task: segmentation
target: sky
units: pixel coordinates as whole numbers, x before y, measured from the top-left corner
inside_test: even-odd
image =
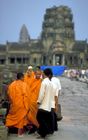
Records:
[[[5,41],[14,42],[18,42],[19,38],[20,31],[23,24],[25,24],[28,30],[31,39],[36,39],[40,36],[42,29],[42,23],[44,20],[44,14],[46,13],[46,9],[48,8],[52,8],[54,6],[58,6],[62,5],[67,6],[70,8],[71,8],[73,15],[73,21],[75,24],[74,31],[75,29],[75,36],[76,40],[83,40],[88,39],[88,0],[0,0],[0,44],[4,44],[7,42]]]

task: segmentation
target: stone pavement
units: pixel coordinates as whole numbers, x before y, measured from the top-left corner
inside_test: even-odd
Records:
[[[60,122],[59,124],[58,122],[59,130],[52,135],[46,138],[48,140],[88,140],[88,126],[79,125],[65,124]],[[35,134],[31,134],[31,135],[26,134],[22,137],[17,137],[17,135],[10,135],[8,138],[8,140],[37,140],[37,136]],[[41,138],[40,140],[42,140]]]
[[[54,133],[54,134],[49,137],[47,137],[47,140],[88,140],[88,88],[86,83],[84,83],[77,81],[72,81],[69,79],[62,77],[61,79],[60,77],[62,88],[62,92],[59,101],[61,103],[63,119],[62,121],[58,122],[58,131]],[[34,134],[30,134],[32,135],[25,134],[24,137],[20,138],[16,136],[18,135],[12,135],[8,136],[8,140],[37,140],[36,135]]]

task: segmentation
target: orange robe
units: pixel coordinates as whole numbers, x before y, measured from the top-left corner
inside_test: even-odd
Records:
[[[11,103],[9,112],[6,118],[6,126],[8,127],[13,126],[19,128],[24,128],[22,127],[28,123],[27,117],[27,113],[29,109],[28,92],[29,91],[26,83],[21,80],[16,80],[10,84],[8,88],[8,95]]]
[[[25,81],[28,85],[30,89],[35,76],[33,71],[31,74],[31,76],[28,76],[27,72],[24,77],[24,83]]]
[[[37,101],[38,97],[41,84],[42,79],[41,81],[41,79],[37,79],[35,78],[32,83],[30,91],[30,96],[29,97],[30,103],[29,107],[30,105],[29,109],[30,108],[28,113],[28,117],[29,121],[33,123],[34,125],[38,127],[39,125],[36,118],[38,108],[37,105]]]

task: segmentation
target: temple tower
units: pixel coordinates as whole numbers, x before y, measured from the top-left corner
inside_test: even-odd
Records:
[[[19,42],[22,43],[26,43],[30,41],[30,37],[26,26],[25,25],[24,23],[20,31],[20,33]]]
[[[44,16],[44,21],[42,27],[42,32],[41,36],[43,43],[43,44],[45,47],[47,51],[48,51],[53,42],[55,42],[55,40],[61,40],[59,39],[63,40],[63,41],[66,45],[67,46],[71,45],[69,44],[73,42],[75,38],[74,29],[73,16],[72,12],[70,8],[66,6],[60,6],[58,7],[54,6],[54,7],[46,9],[46,12]]]

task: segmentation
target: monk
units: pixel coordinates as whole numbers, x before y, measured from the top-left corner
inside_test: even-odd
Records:
[[[33,71],[33,67],[31,66],[29,66],[27,71],[24,77],[24,81],[28,84],[29,88],[31,88],[31,85],[34,79],[35,75]]]
[[[37,128],[39,125],[36,118],[37,110],[38,110],[37,105],[37,101],[39,94],[39,92],[42,80],[41,77],[41,71],[40,70],[36,70],[35,73],[35,77],[33,81],[31,86],[29,99],[30,103],[29,107],[30,105],[30,107],[29,111],[28,116],[29,121],[33,123],[32,124],[36,126]]]
[[[29,110],[28,92],[29,90],[27,84],[22,80],[24,80],[24,76],[23,73],[18,73],[17,76],[17,80],[16,80],[9,85],[8,90],[8,95],[10,103],[10,109],[8,114],[6,118],[6,126],[9,127],[13,127],[11,126],[18,128],[18,136],[22,136],[23,134],[23,128],[26,124],[27,126],[28,121],[27,117],[27,113]]]

